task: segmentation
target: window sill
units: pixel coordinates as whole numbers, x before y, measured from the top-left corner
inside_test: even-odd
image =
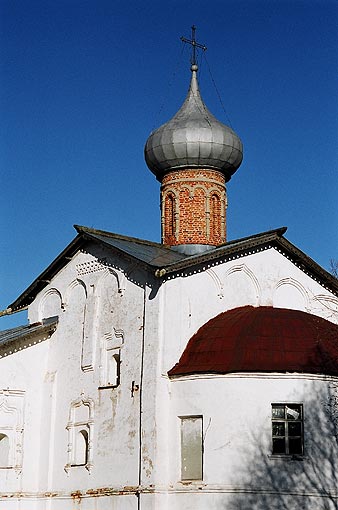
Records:
[[[266,456],[272,460],[294,461],[303,461],[307,458],[303,455],[299,454],[287,455],[289,454],[270,454]]]
[[[179,483],[183,485],[205,485],[205,483],[200,479],[194,479],[192,480],[180,480]]]

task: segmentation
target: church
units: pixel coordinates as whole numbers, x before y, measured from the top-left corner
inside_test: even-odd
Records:
[[[186,100],[172,119],[151,133],[145,144],[145,162],[160,184],[162,243],[158,243],[76,225],[76,237],[2,314],[28,309],[28,324],[0,332],[0,510],[332,510],[338,506],[338,281],[286,238],[285,226],[232,241],[227,239],[227,203],[226,186],[242,163],[243,149],[239,136],[210,113],[200,95],[193,31],[191,80]]]

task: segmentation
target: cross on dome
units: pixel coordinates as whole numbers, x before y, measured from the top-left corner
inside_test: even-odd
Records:
[[[182,42],[187,43],[192,45],[191,71],[197,71],[198,67],[196,61],[196,47],[199,48],[206,52],[207,48],[206,46],[196,42],[195,35],[196,30],[196,26],[194,24],[191,28],[192,32],[191,39],[188,39],[182,36],[180,38]]]

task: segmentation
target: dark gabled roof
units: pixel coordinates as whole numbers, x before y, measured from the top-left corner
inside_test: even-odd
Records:
[[[179,261],[185,258],[186,256],[173,250],[168,246],[161,244],[136,238],[124,236],[117,234],[75,225],[76,231],[91,240],[97,241],[111,248],[138,260],[139,261],[153,267],[162,267]]]
[[[8,313],[26,308],[32,302],[36,296],[51,280],[88,241],[92,241],[104,245],[115,252],[123,255],[142,264],[147,268],[154,271],[158,268],[177,262],[187,257],[171,249],[168,246],[153,242],[81,226],[73,225],[79,234],[75,238],[60,254],[32,283],[13,303],[8,306]]]
[[[194,272],[194,268],[199,265],[205,264],[209,267],[222,261],[231,260],[238,257],[255,253],[272,247],[280,252],[294,263],[298,267],[336,295],[338,295],[338,279],[324,269],[312,259],[285,238],[283,236],[288,227],[279,228],[236,240],[230,241],[200,254],[187,257],[184,259],[157,270],[154,274],[159,277],[166,277],[172,274],[189,270],[191,267],[191,272]]]
[[[174,248],[162,244],[81,226],[75,225],[78,235],[61,253],[8,308],[6,313],[17,311],[25,308],[34,300],[36,296],[69,261],[74,255],[79,250],[89,241],[95,242],[105,246],[112,251],[137,262],[153,273],[158,278],[166,277],[184,271],[193,271],[198,266],[205,263],[210,267],[217,263],[272,247],[276,248],[291,260],[299,267],[336,295],[338,295],[338,280],[325,270],[286,239],[282,236],[286,231],[286,227],[280,228],[232,241],[211,249],[209,247],[203,252],[196,255],[187,255],[179,252]]]
[[[201,327],[189,341],[178,363],[168,372],[168,376],[177,376],[212,373],[222,374],[244,372],[292,372],[331,375],[338,376],[338,326],[320,317],[296,310],[268,307],[259,307],[245,306],[224,312],[209,321]]]
[[[0,332],[0,347],[5,345],[14,340],[31,337],[35,335],[44,333],[50,336],[55,330],[57,326],[58,320],[58,316],[52,317],[42,320],[42,322],[38,322],[9,329]]]

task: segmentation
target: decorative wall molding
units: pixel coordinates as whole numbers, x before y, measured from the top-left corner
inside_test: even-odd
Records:
[[[82,391],[80,398],[72,401],[70,405],[69,416],[69,420],[66,426],[68,433],[67,460],[64,470],[69,474],[71,468],[76,466],[75,461],[76,450],[75,449],[76,435],[81,432],[82,428],[88,431],[86,462],[84,466],[88,471],[90,473],[93,467],[93,443],[94,421],[94,400],[87,396],[86,397]],[[80,419],[77,419],[76,411],[82,406],[87,407],[87,415],[84,420],[80,415]]]
[[[40,320],[47,317],[59,315],[59,310],[57,309],[58,307],[61,311],[64,307],[64,304],[62,300],[62,296],[60,291],[57,289],[53,287],[54,288],[49,288],[43,295],[39,303],[38,308],[38,316]],[[45,309],[47,301],[54,298],[55,298],[60,301],[59,302],[59,306],[54,308],[53,306],[53,314],[52,312],[48,313],[45,313]]]
[[[223,284],[221,280],[214,270],[212,269],[207,269],[206,272],[207,275],[210,276],[214,283],[216,287],[217,291],[217,295],[221,300],[224,296],[223,287]]]
[[[84,262],[76,265],[76,268],[78,276],[80,276],[104,270],[107,266],[107,259],[105,258],[99,258],[101,259],[97,259]]]
[[[289,285],[294,288],[300,293],[303,298],[304,302],[304,307],[306,311],[310,311],[310,307],[309,296],[306,290],[302,284],[297,280],[291,277],[287,277],[278,281],[273,291],[273,298],[275,297],[277,290],[286,285]]]
[[[65,309],[69,304],[69,302],[70,296],[72,292],[77,286],[81,286],[84,290],[86,299],[87,297],[87,289],[86,285],[83,280],[77,278],[73,280],[68,286],[65,293],[64,305]]]
[[[237,264],[229,268],[226,272],[224,276],[224,283],[228,277],[232,274],[236,273],[237,272],[242,272],[246,275],[247,275],[254,287],[255,291],[257,304],[261,303],[260,302],[261,292],[261,287],[259,282],[257,278],[251,269],[249,269],[247,265],[243,263],[241,264]]]
[[[0,466],[0,468],[10,468],[14,469],[18,476],[22,473],[23,450],[24,415],[24,400],[25,392],[22,390],[12,390],[8,388],[0,390],[0,433],[8,437],[9,441],[9,447],[7,465]]]

